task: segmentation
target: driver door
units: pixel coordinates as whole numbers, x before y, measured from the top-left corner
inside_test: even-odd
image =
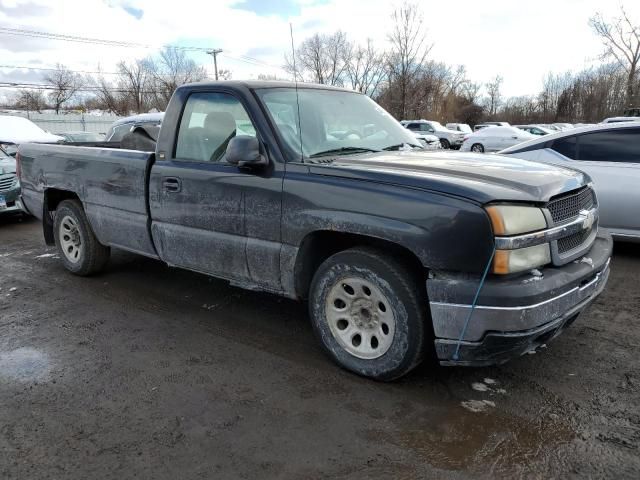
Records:
[[[244,281],[250,278],[246,257],[247,240],[244,221],[246,173],[225,161],[224,156],[228,142],[236,135],[255,135],[255,129],[240,101],[228,93],[216,92],[195,92],[188,97],[179,125],[174,152],[167,152],[165,160],[158,158],[152,169],[149,188],[153,238],[160,257],[169,264],[237,281]]]

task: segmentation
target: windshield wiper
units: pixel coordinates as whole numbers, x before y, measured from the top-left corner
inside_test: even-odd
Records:
[[[378,150],[362,147],[347,146],[328,150],[315,153],[309,156],[309,158],[315,158],[330,155],[351,154],[367,152],[378,152],[381,150]]]
[[[402,143],[389,146],[382,149],[382,150],[387,151],[396,151],[401,149],[406,146],[423,149],[424,148],[420,145],[408,143],[404,142],[406,143]]]

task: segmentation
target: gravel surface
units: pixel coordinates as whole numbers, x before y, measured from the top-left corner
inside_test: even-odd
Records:
[[[609,285],[602,296],[566,332],[541,351],[496,368],[471,369],[438,367],[428,363],[398,383],[382,384],[357,377],[334,366],[316,344],[303,305],[268,295],[241,290],[205,276],[166,267],[159,262],[115,251],[107,272],[94,278],[77,278],[64,271],[53,249],[44,247],[39,222],[0,218],[0,477],[4,479],[71,478],[388,478],[579,477],[640,478],[640,245],[616,245]]]

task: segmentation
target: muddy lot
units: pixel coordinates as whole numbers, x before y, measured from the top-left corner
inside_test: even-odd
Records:
[[[406,478],[553,477],[640,478],[640,245],[617,245],[609,284],[604,294],[572,327],[540,353],[528,355],[499,368],[455,369],[425,365],[399,383],[381,384],[356,377],[335,367],[316,345],[302,305],[268,295],[243,291],[204,276],[169,268],[155,261],[116,251],[106,274],[85,280],[66,273],[55,257],[55,250],[45,248],[38,222],[0,219],[0,477],[13,479],[56,478]]]

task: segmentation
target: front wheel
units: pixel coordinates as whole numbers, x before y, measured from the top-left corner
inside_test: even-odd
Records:
[[[333,255],[322,264],[314,276],[310,290],[309,307],[314,330],[328,354],[341,366],[355,373],[378,380],[388,381],[403,376],[422,361],[425,338],[426,300],[420,289],[420,282],[410,270],[377,250],[365,248],[354,248]]]
[[[444,139],[440,139],[440,142],[443,149],[450,149],[450,142],[446,139],[442,138]]]
[[[472,145],[471,150],[473,152],[480,153],[484,153],[485,150],[484,149],[483,145],[477,143]]]
[[[83,276],[94,274],[104,269],[110,254],[110,249],[99,243],[90,225],[80,202],[76,200],[66,200],[61,202],[56,210],[54,225],[54,236],[59,255],[66,269],[75,274]]]

